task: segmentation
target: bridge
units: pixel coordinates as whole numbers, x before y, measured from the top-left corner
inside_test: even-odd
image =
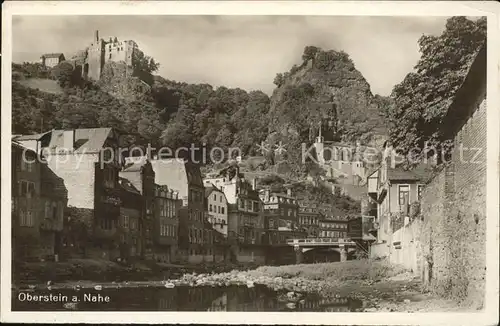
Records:
[[[287,245],[294,247],[296,254],[296,262],[301,263],[303,258],[303,254],[308,251],[312,250],[316,248],[330,248],[334,251],[340,253],[341,261],[347,261],[347,254],[356,250],[357,244],[349,239],[333,238],[305,238],[301,239],[287,239]]]

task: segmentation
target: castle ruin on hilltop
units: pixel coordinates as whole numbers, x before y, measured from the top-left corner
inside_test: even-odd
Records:
[[[82,72],[82,78],[99,81],[104,65],[108,62],[122,62],[129,66],[133,67],[135,57],[142,52],[135,41],[131,40],[120,41],[115,37],[107,41],[99,37],[99,31],[96,30],[92,41],[85,51],[81,51],[77,56],[72,59],[74,66],[81,66]]]

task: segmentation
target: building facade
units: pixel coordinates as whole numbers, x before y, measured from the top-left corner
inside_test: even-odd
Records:
[[[63,217],[67,202],[67,192],[61,180],[51,172],[35,151],[29,149],[16,142],[12,142],[12,219],[12,246],[14,259],[46,259],[57,260],[61,251],[61,233],[63,229]]]
[[[156,189],[155,180],[155,173],[150,161],[145,157],[127,157],[123,167],[119,173],[120,177],[125,179],[139,192],[140,208],[140,215],[139,226],[140,236],[139,253],[142,258],[150,259],[153,257],[154,245],[155,220],[154,209]]]
[[[216,231],[222,234],[226,237],[228,236],[228,205],[226,197],[224,193],[220,190],[214,186],[205,187],[205,197],[207,206],[205,210],[208,211],[208,220]]]
[[[297,199],[292,196],[291,189],[287,189],[287,194],[272,192],[268,189],[260,189],[259,196],[262,201],[263,205],[264,214],[266,218],[266,224],[270,228],[268,234],[269,242],[275,244],[284,244],[289,239],[295,237],[305,237],[306,231],[299,227],[299,205]]]
[[[329,218],[324,218],[319,221],[319,237],[324,238],[346,239],[348,232],[348,221],[345,219],[337,219],[333,217]]]
[[[177,192],[165,186],[157,185],[155,194],[154,215],[154,223],[153,230],[155,247],[154,248],[154,259],[159,262],[165,262],[170,263],[178,261],[177,253],[178,251],[179,231],[179,211],[182,204]]]
[[[364,150],[359,143],[354,147],[349,145],[332,141],[325,141],[320,128],[318,137],[315,139],[314,147],[319,166],[325,170],[328,178],[346,178],[350,184],[359,184],[365,177],[365,164],[360,153]]]
[[[221,176],[203,179],[206,186],[213,185],[221,190],[225,195],[228,205],[228,241],[233,244],[231,249],[232,255],[231,259],[240,262],[265,262],[265,251],[264,247],[267,243],[267,238],[261,202],[258,193],[255,189],[255,180],[251,183],[244,179],[237,166],[231,166],[226,170],[221,172]]]
[[[43,66],[51,68],[57,66],[60,62],[65,61],[65,58],[63,53],[48,53],[50,54],[45,54],[40,57],[40,62]]]
[[[298,223],[299,207],[297,199],[292,196],[291,189],[288,189],[286,194],[282,193],[276,193],[272,192],[268,189],[264,189],[259,192],[259,196],[263,204],[263,211],[270,213],[275,213],[276,216],[279,216],[279,219],[290,221],[295,227]]]
[[[120,191],[120,198],[122,203],[120,207],[120,217],[117,226],[120,235],[119,244],[120,255],[119,257],[120,261],[126,262],[138,258],[142,258],[143,248],[144,246],[141,227],[143,206],[142,196],[139,190],[127,179],[120,177],[119,181]]]
[[[420,200],[425,184],[430,176],[432,168],[430,164],[422,164],[411,170],[406,170],[401,167],[393,166],[390,160],[394,155],[392,147],[389,146],[384,149],[384,155],[381,167],[370,175],[368,179],[368,194],[377,204],[377,218],[374,220],[377,240],[371,245],[372,255],[379,256],[388,256],[391,246],[390,240],[393,232],[403,225],[417,205]]]
[[[166,186],[177,191],[182,204],[179,210],[179,257],[186,257],[187,261],[191,263],[199,263],[204,261],[213,259],[214,245],[213,236],[214,238],[213,229],[208,221],[208,212],[205,211],[205,190],[199,166],[191,162],[180,159],[174,159],[170,158],[166,159],[155,157],[151,161],[155,174],[155,180],[156,184]]]
[[[310,207],[299,207],[298,218],[298,224],[300,228],[304,229],[307,233],[307,237],[319,237],[319,227],[320,221],[323,217],[321,213],[317,209]]]

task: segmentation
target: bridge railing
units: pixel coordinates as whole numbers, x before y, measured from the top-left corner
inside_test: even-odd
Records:
[[[337,238],[306,238],[304,239],[289,239],[287,240],[287,244],[308,244],[327,243],[345,243],[347,244],[352,242],[351,239]]]

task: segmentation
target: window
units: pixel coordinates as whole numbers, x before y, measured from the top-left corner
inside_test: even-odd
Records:
[[[209,207],[209,211],[212,212],[212,204],[210,204]]]
[[[217,198],[215,193],[214,196],[214,201],[216,201],[216,197]]]
[[[46,201],[45,204],[45,218],[48,219],[52,216],[50,216],[51,210],[51,205],[50,201]]]
[[[421,200],[423,188],[424,188],[424,185],[419,185],[417,186],[418,196],[418,200]]]
[[[222,194],[220,197],[220,202],[222,202]]]
[[[409,202],[409,185],[399,185],[398,189],[399,197],[399,205],[402,206],[407,205]]]
[[[34,162],[22,160],[25,161],[26,167],[27,172],[32,172],[33,170],[33,168]]]
[[[21,171],[33,172],[34,168],[33,169],[34,162],[30,158],[23,156],[21,158]]]
[[[21,180],[20,183],[20,190],[19,190],[21,198],[22,197],[30,198],[33,197],[35,194],[35,185],[33,182]]]
[[[54,202],[52,204],[52,218],[53,220],[57,220],[57,215],[58,211],[57,208],[57,204],[58,203]]]
[[[129,216],[123,216],[123,227],[127,229],[129,228]]]
[[[221,213],[224,214],[224,209],[225,211],[224,207],[221,207]]]
[[[221,212],[221,208],[219,205],[217,208],[219,215]]]
[[[259,212],[259,204],[258,202],[254,202],[253,204],[254,212]]]
[[[34,212],[33,212],[29,210],[26,213],[26,226],[30,227],[34,226]]]
[[[110,168],[105,168],[103,172],[104,174],[104,183],[105,187],[112,188],[114,188],[115,176],[114,170]]]
[[[148,200],[146,203],[146,214],[151,214],[152,212],[153,207],[152,203],[153,205],[152,201]]]

